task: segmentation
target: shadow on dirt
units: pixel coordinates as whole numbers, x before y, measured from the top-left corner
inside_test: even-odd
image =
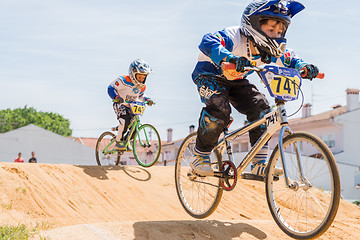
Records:
[[[212,220],[207,221],[160,221],[138,222],[134,223],[134,232],[135,240],[155,240],[160,239],[183,240],[206,240],[213,239],[230,240],[241,236],[243,239],[247,235],[253,239],[266,239],[267,235],[262,231],[257,228],[246,223],[239,223],[223,222]]]
[[[107,180],[108,178],[108,173],[112,171],[122,171],[127,175],[132,178],[139,181],[149,181],[151,178],[151,173],[146,170],[140,167],[136,166],[122,166],[124,165],[116,166],[85,166],[77,165],[76,167],[82,168],[84,172],[85,173],[90,176],[96,178],[100,180]]]

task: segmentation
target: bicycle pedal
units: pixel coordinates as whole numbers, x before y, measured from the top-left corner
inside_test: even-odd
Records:
[[[256,175],[255,174],[247,173],[242,173],[240,176],[241,179],[251,180],[260,181],[264,182],[265,181],[265,177]]]
[[[187,173],[187,177],[190,178],[188,179],[192,181],[196,179],[197,178],[197,174],[192,170],[191,170]]]
[[[240,175],[241,180],[242,179],[251,180],[260,181],[264,182],[265,181],[265,177],[256,175],[254,174],[248,173],[244,173]],[[279,176],[274,176],[274,181],[278,181],[279,180]]]

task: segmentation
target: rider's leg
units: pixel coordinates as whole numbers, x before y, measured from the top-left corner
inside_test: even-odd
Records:
[[[116,141],[119,142],[123,140],[123,134],[125,123],[125,119],[119,118],[118,133],[116,137]]]
[[[220,135],[223,131],[226,123],[229,121],[231,109],[229,103],[226,85],[221,78],[211,75],[202,75],[197,78],[195,82],[197,85],[202,102],[206,104],[200,115],[196,143],[194,149],[194,158],[190,164],[191,168],[197,173],[204,176],[213,175],[213,170],[211,167],[209,156],[213,148],[217,143]]]
[[[126,117],[127,113],[126,108],[125,106],[118,103],[114,103],[113,106],[113,108],[119,122],[118,129],[118,133],[116,137],[116,141],[115,148],[117,148],[119,150],[126,150],[126,147],[124,143],[122,142],[123,138],[123,133],[125,128],[126,122]]]
[[[235,108],[241,113],[245,114],[247,116],[247,120],[250,122],[257,120],[270,111],[270,107],[265,95],[258,91],[258,88],[245,79],[240,82],[234,82],[230,92],[230,101]],[[269,149],[266,143],[259,151],[255,156],[252,161],[251,172],[256,175],[265,176],[266,172],[267,162]],[[250,143],[252,147],[260,137],[266,130],[266,126],[264,125],[250,131],[249,130]],[[280,170],[275,172],[279,174],[281,175],[282,170]]]

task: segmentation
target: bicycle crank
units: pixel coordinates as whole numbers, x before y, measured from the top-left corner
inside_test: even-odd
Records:
[[[224,161],[221,166],[220,171],[220,172],[222,175],[220,183],[221,186],[224,190],[229,191],[233,190],[235,188],[237,181],[237,171],[235,165],[230,161]]]

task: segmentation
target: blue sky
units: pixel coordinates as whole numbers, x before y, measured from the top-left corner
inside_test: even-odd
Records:
[[[197,47],[203,35],[208,32],[214,32],[228,26],[238,25],[244,8],[251,1],[231,0],[225,1],[205,0],[161,1],[85,0],[1,0],[0,5],[0,50],[0,109],[30,106],[40,111],[49,111],[58,113],[70,120],[74,136],[83,137],[97,137],[104,131],[117,124],[107,92],[107,85],[119,75],[127,74],[129,63],[136,58],[144,58],[152,67],[155,73],[150,75],[147,82],[147,95],[155,100],[156,105],[145,110],[142,122],[151,123],[157,127],[163,139],[166,139],[166,129],[173,128],[174,140],[187,135],[189,125],[196,125],[202,105],[191,78],[191,73],[196,63],[199,51]],[[333,104],[346,104],[345,89],[350,88],[360,88],[360,82],[356,73],[356,61],[360,55],[360,50],[355,44],[359,42],[358,24],[360,1],[356,0],[335,1],[319,0],[314,1],[304,0],[305,10],[294,17],[287,33],[288,47],[293,49],[305,60],[316,64],[326,75],[325,80],[304,81],[303,88],[305,95],[305,102],[313,103],[313,114],[329,110]],[[231,116],[235,117],[234,128],[243,125],[244,117],[234,112]],[[302,102],[298,101],[288,104],[288,113],[295,111]],[[265,94],[267,92],[254,75],[251,79]]]

